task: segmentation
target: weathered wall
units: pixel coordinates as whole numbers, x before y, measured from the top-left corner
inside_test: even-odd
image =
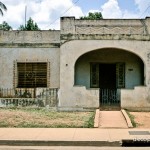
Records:
[[[95,106],[95,100],[94,95],[90,94],[92,95],[90,96],[94,98],[87,98],[87,94],[85,88],[86,87],[79,87],[80,89],[80,93],[78,89],[78,87],[74,88],[74,78],[75,74],[74,70],[75,64],[78,58],[84,54],[91,51],[99,49],[104,49],[104,48],[108,49],[115,48],[122,50],[126,50],[127,51],[135,54],[141,58],[144,64],[145,70],[145,74],[144,72],[145,78],[145,85],[148,86],[150,78],[149,73],[150,66],[148,57],[150,44],[149,41],[140,41],[132,40],[134,41],[126,40],[79,40],[75,40],[73,41],[67,42],[61,46],[60,67],[60,95],[59,93],[60,101],[59,106],[62,107],[75,107],[75,104],[79,106],[81,101],[84,107],[89,107],[89,105],[92,104],[90,107],[99,107],[99,101]],[[135,66],[132,66],[133,63],[130,64],[132,65],[128,65],[129,68]],[[81,96],[79,101],[79,96],[76,95],[83,95]],[[134,78],[133,75],[132,78]],[[148,99],[148,94],[147,97]]]
[[[50,87],[60,87],[59,94],[59,106],[61,110],[75,110],[80,109],[94,108],[99,107],[99,93],[98,89],[89,89],[87,90],[85,86],[74,86],[75,70],[75,64],[79,57],[83,55],[88,52],[104,49],[113,49],[125,50],[132,53],[140,57],[144,64],[144,68],[145,88],[137,88],[130,90],[122,90],[121,97],[121,103],[122,107],[139,108],[149,107],[149,101],[150,97],[148,92],[150,87],[150,18],[142,19],[116,19],[90,20],[78,20],[73,17],[61,17],[61,31],[0,31],[0,87],[7,88],[13,88],[13,62],[16,61],[41,61],[50,62]],[[136,72],[140,72],[139,65],[134,63],[128,64],[129,70],[131,66],[132,67],[136,68],[134,74],[126,76],[127,80],[132,79],[135,74],[136,76],[135,83],[131,85],[128,84],[126,85],[133,88],[136,84],[140,84],[139,79],[137,76]],[[143,92],[140,95],[140,89]],[[141,106],[140,103],[145,103]],[[134,103],[136,99],[136,106]]]
[[[143,80],[144,73],[142,69],[144,69],[144,65],[140,58],[133,54],[126,51],[114,49],[113,48],[111,49],[102,49],[93,51],[85,54],[78,59],[75,66],[75,85],[82,85],[87,87],[85,88],[90,88],[90,64],[91,62],[106,63],[116,63],[121,62],[125,63],[125,88],[134,88],[134,86],[141,85],[143,85],[142,79]]]
[[[97,89],[88,89],[88,90],[83,86],[73,86],[69,88],[66,86],[63,87],[67,88],[66,90],[62,89],[60,89],[59,94],[59,100],[58,109],[64,111],[78,111],[76,110],[83,111],[84,111],[95,108],[94,109],[99,107],[99,90]],[[64,92],[62,91],[66,92],[66,95],[61,93]],[[65,84],[67,84],[66,82]]]
[[[59,48],[0,48],[0,87],[3,88],[13,88],[14,76],[14,61],[21,62],[50,62],[50,87],[59,87],[59,68],[60,64],[59,60],[60,54]]]
[[[140,64],[133,62],[140,62],[137,58],[142,60],[144,65],[144,83],[147,90],[150,86],[150,41],[150,18],[140,19],[113,19],[91,20],[80,20],[73,17],[61,17],[61,43],[60,68],[60,94],[59,92],[60,101],[59,106],[67,108],[71,107],[80,106],[89,107],[90,104],[92,108],[93,107],[99,107],[99,102],[95,104],[95,98],[93,92],[90,94],[90,98],[87,98],[86,88],[84,87],[89,87],[89,83],[86,81],[89,80],[89,76],[86,76],[89,72],[89,67],[87,66],[87,62],[92,60],[86,59],[84,63],[81,59],[82,71],[77,69],[77,74],[81,71],[82,76],[85,76],[83,80],[78,80],[79,78],[76,81],[86,86],[79,86],[81,87],[74,86],[75,70],[75,64],[79,57],[85,54],[96,50],[109,49],[115,49],[124,50],[133,53],[139,57],[127,58],[121,58],[127,63],[126,74],[127,72],[126,80],[128,81],[126,84],[126,88],[130,88],[141,84],[140,82],[141,74],[137,73],[142,71],[140,69]],[[139,99],[144,103],[143,107],[149,106],[149,102],[145,99],[150,99],[149,94],[144,92],[145,96],[144,99]],[[122,98],[125,103],[128,101],[128,97],[124,96],[129,94],[127,90],[126,93],[122,92]],[[133,95],[135,96],[137,92],[133,88]],[[127,69],[135,68],[132,73]],[[138,102],[137,105],[132,107],[141,107]],[[111,61],[115,59],[111,57]],[[96,92],[98,91],[94,89],[92,90]],[[122,107],[125,106],[122,102]],[[84,72],[87,71],[87,73]],[[79,104],[82,103],[82,105]]]
[[[13,88],[14,76],[14,64],[13,66],[14,61],[21,62],[50,62],[50,83],[49,87],[59,87],[59,80],[60,52],[60,31],[0,31],[0,87],[3,88]]]
[[[127,109],[134,111],[150,111],[150,89],[146,87],[138,86],[140,87],[135,87],[133,90],[129,89],[131,90],[123,89],[121,91],[121,107]]]
[[[135,34],[139,34],[141,35],[146,34],[150,34],[150,18],[142,19],[110,19],[92,20],[85,20],[75,19],[75,17],[62,17],[61,20],[61,34],[91,34],[95,35],[102,34],[130,34],[128,35]]]
[[[35,43],[39,43],[43,44],[48,43],[55,44],[60,43],[60,31],[55,31],[57,30],[51,31],[16,31],[18,30],[14,31],[15,30],[11,31],[6,31],[0,30],[0,46],[9,46],[7,45],[12,44],[19,43],[23,45],[25,43],[31,43],[29,44]],[[19,46],[21,46],[20,44]]]

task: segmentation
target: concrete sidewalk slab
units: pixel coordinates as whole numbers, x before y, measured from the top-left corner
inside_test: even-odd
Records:
[[[129,131],[146,131],[150,133],[150,129],[114,129],[86,128],[0,128],[0,145],[25,145],[32,146],[34,145],[49,146],[47,145],[54,146],[64,145],[69,146],[116,146],[120,146],[120,142],[124,139],[133,140],[135,139],[140,140],[144,139],[146,140],[150,140],[150,134],[146,135],[133,135],[129,134]]]

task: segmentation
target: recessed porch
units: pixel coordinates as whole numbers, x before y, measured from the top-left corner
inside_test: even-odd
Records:
[[[75,65],[75,77],[74,81],[76,86],[85,86],[88,91],[95,89],[95,90],[99,90],[99,105],[100,107],[104,106],[109,105],[110,107],[116,105],[121,106],[121,90],[126,89],[131,90],[135,89],[133,88],[139,86],[144,86],[144,64],[140,57],[128,51],[114,48],[108,48],[106,49],[101,49],[95,50],[91,52],[86,53],[78,58]]]

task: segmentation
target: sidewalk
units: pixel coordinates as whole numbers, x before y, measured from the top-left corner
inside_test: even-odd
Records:
[[[120,128],[118,129],[124,128],[128,128],[128,126],[124,116],[123,115],[121,111],[100,111],[99,114],[100,112],[99,119],[99,128]]]
[[[35,146],[33,145],[40,146],[91,146],[120,146],[120,142],[125,139],[132,140],[148,140],[150,143],[150,128],[148,129],[114,129],[86,128],[0,128],[0,145],[11,145],[16,146],[14,145],[21,146]]]
[[[100,128],[104,128],[108,129],[108,128],[112,129],[112,128],[116,129],[119,128],[117,129],[133,128],[133,126],[129,117],[124,109],[122,109],[119,111],[101,111],[98,109],[96,109],[96,112],[94,122],[94,127]]]

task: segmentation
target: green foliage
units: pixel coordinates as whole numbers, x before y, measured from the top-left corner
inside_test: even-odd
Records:
[[[19,30],[25,30],[25,27],[22,25],[20,25]]]
[[[0,3],[0,13],[3,17],[3,10],[6,11],[7,11],[7,7],[1,2]]]
[[[90,119],[86,122],[84,127],[90,128],[94,128],[94,123],[95,113],[93,112],[89,118]]]
[[[40,29],[37,24],[38,23],[34,23],[33,18],[32,20],[31,16],[27,22],[26,26],[22,25],[20,25],[19,30],[23,30],[32,31],[40,30]]]
[[[130,113],[130,112],[126,110],[126,112],[128,115],[130,119],[133,126],[134,127],[138,126],[137,125],[134,119],[136,118],[131,114]]]
[[[6,30],[7,31],[12,30],[12,27],[6,22],[4,20],[2,24],[0,24],[0,30]]]
[[[100,12],[93,12],[95,13],[89,12],[88,16],[84,16],[79,18],[82,20],[98,20],[103,19],[102,13]]]

